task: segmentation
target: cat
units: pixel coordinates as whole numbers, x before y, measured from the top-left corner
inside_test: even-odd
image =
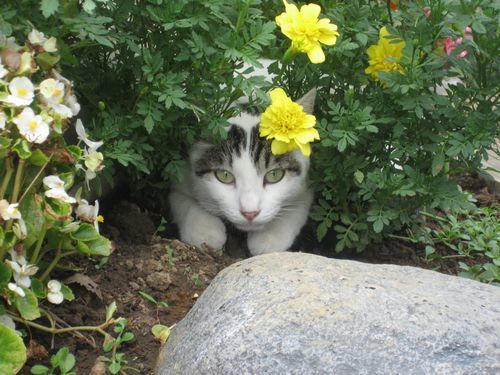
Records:
[[[173,184],[169,197],[169,201],[174,222],[178,225],[181,241],[199,247],[204,244],[214,249],[222,249],[227,239],[226,223],[230,223],[239,230],[247,232],[247,245],[252,256],[273,252],[285,251],[289,249],[307,220],[314,193],[308,185],[309,158],[304,156],[297,150],[281,155],[272,155],[270,142],[259,136],[259,116],[243,113],[230,120],[226,139],[216,144],[200,141],[194,144],[189,153],[188,165],[182,182]],[[317,90],[313,89],[296,102],[304,107],[305,112],[312,114]]]

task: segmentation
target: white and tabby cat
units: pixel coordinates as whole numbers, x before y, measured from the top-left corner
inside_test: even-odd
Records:
[[[252,255],[288,250],[293,243],[307,219],[313,196],[312,192],[308,187],[307,175],[309,167],[309,158],[303,156],[299,150],[281,155],[272,155],[270,142],[259,136],[259,116],[243,113],[239,116],[231,119],[227,139],[218,144],[199,142],[192,147],[189,154],[189,167],[182,182],[173,186],[169,198],[173,218],[179,229],[181,240],[195,246],[205,244],[215,249],[221,249],[226,241],[226,222],[233,224],[237,229],[248,232],[248,248]],[[312,113],[316,94],[316,90],[312,90],[296,102],[303,106],[306,112]]]

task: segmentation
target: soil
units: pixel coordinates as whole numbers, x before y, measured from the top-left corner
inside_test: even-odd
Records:
[[[126,373],[152,374],[161,344],[151,334],[151,327],[156,324],[172,326],[182,319],[218,272],[229,265],[245,257],[247,253],[240,234],[231,233],[225,253],[215,252],[208,248],[198,249],[173,239],[176,235],[174,227],[168,225],[159,237],[154,233],[159,223],[159,215],[148,212],[132,203],[122,202],[110,206],[104,213],[108,220],[102,228],[105,234],[114,241],[115,249],[105,264],[99,264],[99,259],[77,258],[69,265],[71,270],[59,271],[58,278],[69,284],[74,292],[76,299],[58,306],[50,306],[50,310],[57,318],[59,327],[69,326],[100,325],[105,321],[106,306],[115,300],[118,307],[115,317],[125,317],[129,322],[126,329],[134,333],[135,339],[122,345],[119,350],[124,353],[129,366],[137,370]],[[456,260],[443,259],[430,262],[425,260],[423,247],[402,241],[392,240],[372,246],[361,253],[345,251],[340,254],[332,254],[325,244],[318,244],[314,238],[314,229],[311,224],[303,232],[296,248],[328,256],[374,263],[388,263],[433,269],[448,274],[457,274],[458,268]],[[103,355],[101,335],[87,333],[55,335],[44,334],[34,329],[30,334],[29,348],[29,361],[21,373],[28,374],[31,365],[43,363],[47,365],[49,356],[66,345],[77,358],[76,374],[103,374],[103,364],[99,357]],[[464,189],[474,192],[479,205],[498,204],[498,200],[475,175],[460,176],[460,183]],[[157,301],[167,303],[168,308],[152,302],[139,292],[146,293]],[[445,248],[437,248],[441,255],[451,255]]]

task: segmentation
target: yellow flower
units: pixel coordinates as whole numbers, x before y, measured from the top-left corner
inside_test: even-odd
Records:
[[[296,5],[288,3],[284,0],[285,12],[276,17],[276,24],[280,27],[283,34],[292,40],[292,49],[296,51],[306,52],[311,62],[317,64],[325,61],[325,56],[320,44],[331,45],[335,45],[338,34],[336,24],[330,24],[330,20],[325,18],[318,20],[321,10],[320,5],[312,4],[303,5],[299,10]]]
[[[314,128],[316,121],[315,116],[305,113],[302,106],[292,101],[281,88],[277,88],[270,91],[271,104],[261,116],[260,131],[260,136],[268,139],[273,139],[271,146],[272,153],[276,155],[283,154],[295,150],[300,149],[303,155],[309,156],[311,152],[309,143],[320,139],[318,131]]]
[[[396,43],[394,43],[395,39],[386,37],[390,35],[386,28],[387,27],[382,27],[379,34],[379,40],[377,44],[371,46],[366,50],[369,58],[369,66],[365,69],[365,73],[371,74],[376,81],[380,81],[378,74],[380,72],[387,72],[396,71],[402,74],[404,73],[402,66],[398,63],[403,57],[402,51],[405,47],[405,41],[396,38]]]

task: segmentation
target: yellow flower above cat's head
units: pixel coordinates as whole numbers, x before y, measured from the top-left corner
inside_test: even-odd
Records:
[[[277,88],[270,91],[271,104],[261,116],[260,131],[260,136],[272,141],[271,148],[272,153],[276,155],[283,154],[295,150],[300,149],[303,155],[310,156],[311,150],[310,143],[320,139],[318,131],[314,127],[316,123],[316,119],[314,115],[306,113],[303,106],[291,100],[281,88]]]
[[[376,81],[380,81],[378,73],[381,72],[390,72],[395,71],[404,74],[403,68],[399,63],[403,57],[403,53],[402,52],[405,47],[405,42],[395,36],[388,38],[391,35],[386,27],[382,27],[379,33],[379,40],[376,45],[372,45],[366,50],[369,58],[369,66],[365,69],[365,73],[370,74]]]
[[[303,5],[299,10],[296,5],[288,3],[284,0],[285,12],[276,17],[276,24],[280,27],[283,34],[292,40],[292,49],[296,51],[306,52],[311,62],[317,64],[325,61],[325,55],[321,47],[320,43],[327,45],[334,45],[339,34],[336,25],[330,23],[330,20],[325,18],[319,19],[321,9],[320,5],[312,4]]]

